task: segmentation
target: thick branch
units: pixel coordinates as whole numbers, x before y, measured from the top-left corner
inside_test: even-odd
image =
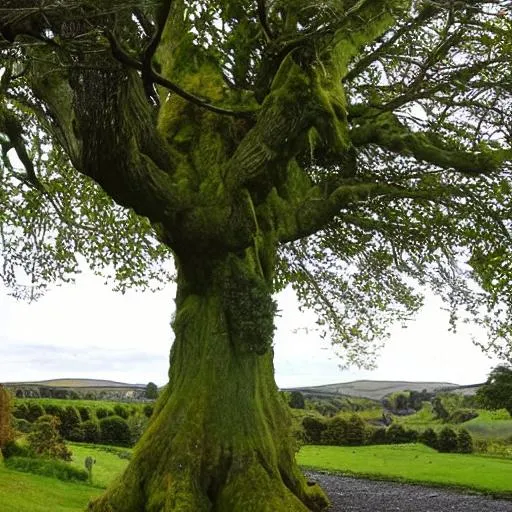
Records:
[[[355,146],[363,146],[369,144],[375,144],[394,153],[406,156],[413,156],[418,159],[442,168],[449,169],[464,173],[473,174],[492,173],[497,171],[506,163],[512,161],[512,149],[494,149],[482,146],[479,151],[465,151],[451,146],[445,141],[437,141],[435,136],[426,132],[413,132],[406,126],[392,113],[377,113],[373,110],[374,116],[369,115],[365,119],[359,118],[359,125],[351,130],[351,140]]]

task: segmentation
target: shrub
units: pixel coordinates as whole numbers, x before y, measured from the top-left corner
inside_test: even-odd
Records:
[[[139,414],[131,416],[126,420],[130,431],[130,436],[131,444],[134,445],[140,438],[144,432],[148,423],[148,419],[145,415]]]
[[[365,424],[361,417],[356,414],[352,414],[347,422],[346,439],[346,444],[352,446],[356,446],[363,445],[365,440],[366,435],[366,431]]]
[[[298,409],[304,409],[305,407],[305,401],[304,397],[302,393],[298,391],[294,391],[290,393],[290,398],[288,403],[291,408]]]
[[[32,423],[45,414],[45,412],[43,408],[39,403],[35,402],[30,402],[27,407],[27,415],[25,419],[26,419]]]
[[[155,408],[151,405],[147,404],[148,405],[144,405],[143,410],[144,415],[148,418],[149,418],[152,416],[154,409]]]
[[[116,415],[124,419],[127,419],[129,415],[129,412],[127,408],[119,404],[116,404],[113,409],[114,413],[114,415]]]
[[[471,436],[469,432],[465,429],[461,429],[458,433],[457,438],[457,451],[460,453],[473,453],[473,441]]]
[[[12,397],[9,391],[0,385],[0,449],[1,449],[14,438],[14,432],[12,426],[12,422],[13,418],[12,413]]]
[[[456,409],[449,417],[449,422],[457,424],[463,423],[472,419],[478,417],[478,413],[471,409]]]
[[[420,442],[432,448],[437,449],[438,437],[435,431],[431,428],[427,428],[426,430],[419,434],[418,439]]]
[[[15,432],[16,431],[22,433],[27,433],[31,432],[32,428],[32,424],[28,421],[24,419],[20,418],[14,418],[14,422],[13,423]]]
[[[100,407],[95,410],[95,411],[97,419],[99,419],[99,420],[113,415],[113,411],[112,411],[109,409],[102,407]]]
[[[89,408],[84,406],[80,406],[79,408],[78,406],[78,410],[82,423],[91,419],[91,413]]]
[[[122,446],[131,446],[131,433],[127,422],[122,418],[118,416],[110,416],[99,421],[101,443]]]
[[[20,445],[20,444],[13,440],[7,443],[2,450],[2,453],[5,459],[13,457],[30,457],[34,455],[28,446],[24,445]]]
[[[315,417],[311,416],[307,416],[303,418],[302,424],[304,429],[305,435],[305,439],[306,443],[311,444],[321,444],[323,431],[327,428],[326,421],[322,419]]]
[[[32,432],[26,437],[30,448],[35,454],[56,459],[71,460],[71,453],[64,443],[59,433],[59,418],[50,415],[46,415],[39,418],[34,424]]]
[[[145,390],[145,397],[148,399],[156,399],[158,396],[158,388],[156,384],[152,382],[149,382],[146,387]]]
[[[99,443],[101,438],[100,434],[100,430],[99,423],[94,420],[88,420],[83,422],[81,426],[83,431],[83,442],[90,443],[94,444]]]
[[[81,421],[80,415],[76,407],[72,406],[66,406],[59,417],[61,422],[59,429],[62,436],[66,439],[72,439],[72,432],[79,428]]]
[[[15,418],[24,419],[28,421],[28,408],[26,404],[24,403],[20,403],[15,406],[12,413]]]
[[[63,409],[61,406],[49,403],[51,404],[45,404],[44,409],[46,414],[49,415],[55,416],[60,418],[61,417],[63,413]]]
[[[376,444],[386,444],[387,440],[386,435],[387,429],[383,427],[380,427],[376,428],[372,428],[370,432],[369,431],[369,436],[367,440],[367,444],[375,445]]]
[[[326,427],[321,434],[321,443],[324,444],[334,446],[338,446],[346,444],[347,440],[347,436],[348,422],[343,418],[339,416],[336,416],[328,421],[327,422]]]
[[[439,433],[438,438],[437,449],[441,452],[456,452],[458,447],[457,434],[452,428],[448,427],[444,427]]]
[[[64,462],[53,460],[39,458],[19,457],[11,457],[6,460],[5,465],[9,468],[19,471],[32,473],[55,478],[66,481],[87,481],[88,474],[85,470],[79,469]]]

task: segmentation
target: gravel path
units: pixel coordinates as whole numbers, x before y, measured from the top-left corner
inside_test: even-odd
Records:
[[[407,512],[512,512],[512,501],[497,499],[482,495],[474,494],[466,494],[452,490],[383,481],[376,481],[329,474],[308,472],[307,478],[320,484],[331,500],[332,506],[328,512],[392,512],[396,511]]]

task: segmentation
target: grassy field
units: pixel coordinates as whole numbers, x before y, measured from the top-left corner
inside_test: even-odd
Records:
[[[421,444],[411,445],[378,445],[353,448],[349,447],[303,446],[297,457],[299,464],[309,468],[330,470],[359,475],[398,480],[467,488],[489,493],[512,496],[512,459],[504,459],[475,455],[449,454],[439,453]]]
[[[65,482],[52,478],[8,470],[0,462],[0,511],[9,512],[83,512],[90,499],[100,494],[102,489],[85,484]]]
[[[128,464],[128,460],[108,451],[99,446],[82,444],[68,443],[73,455],[71,464],[81,469],[85,468],[84,463],[87,456],[93,457],[96,461],[92,471],[92,485],[104,488],[107,486],[114,476],[120,474]],[[120,448],[113,449],[118,453],[126,453],[131,451],[128,449]],[[106,449],[112,449],[111,447]]]
[[[15,398],[14,405],[22,403],[28,404],[36,402],[44,408],[47,405],[54,405],[62,407],[70,406],[79,407],[85,407],[93,410],[99,408],[113,409],[114,406],[119,405],[129,408],[135,408],[140,411],[147,403],[139,402],[124,402],[118,401],[96,400],[74,399],[39,398]]]

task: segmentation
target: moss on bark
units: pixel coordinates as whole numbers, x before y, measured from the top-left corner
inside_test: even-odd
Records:
[[[326,508],[327,500],[319,487],[307,485],[294,459],[294,442],[291,436],[289,413],[277,390],[273,375],[272,349],[268,348],[262,355],[248,349],[243,341],[231,335],[233,316],[228,320],[225,297],[226,279],[232,279],[233,260],[255,279],[261,279],[251,257],[240,258],[231,255],[208,272],[202,272],[203,278],[200,283],[180,269],[176,316],[173,325],[176,337],[172,350],[169,384],[159,400],[150,425],[135,450],[134,456],[123,476],[101,497],[89,505],[89,511],[104,512],[178,511],[183,512],[241,512],[318,511]],[[255,323],[262,320],[255,315]]]

